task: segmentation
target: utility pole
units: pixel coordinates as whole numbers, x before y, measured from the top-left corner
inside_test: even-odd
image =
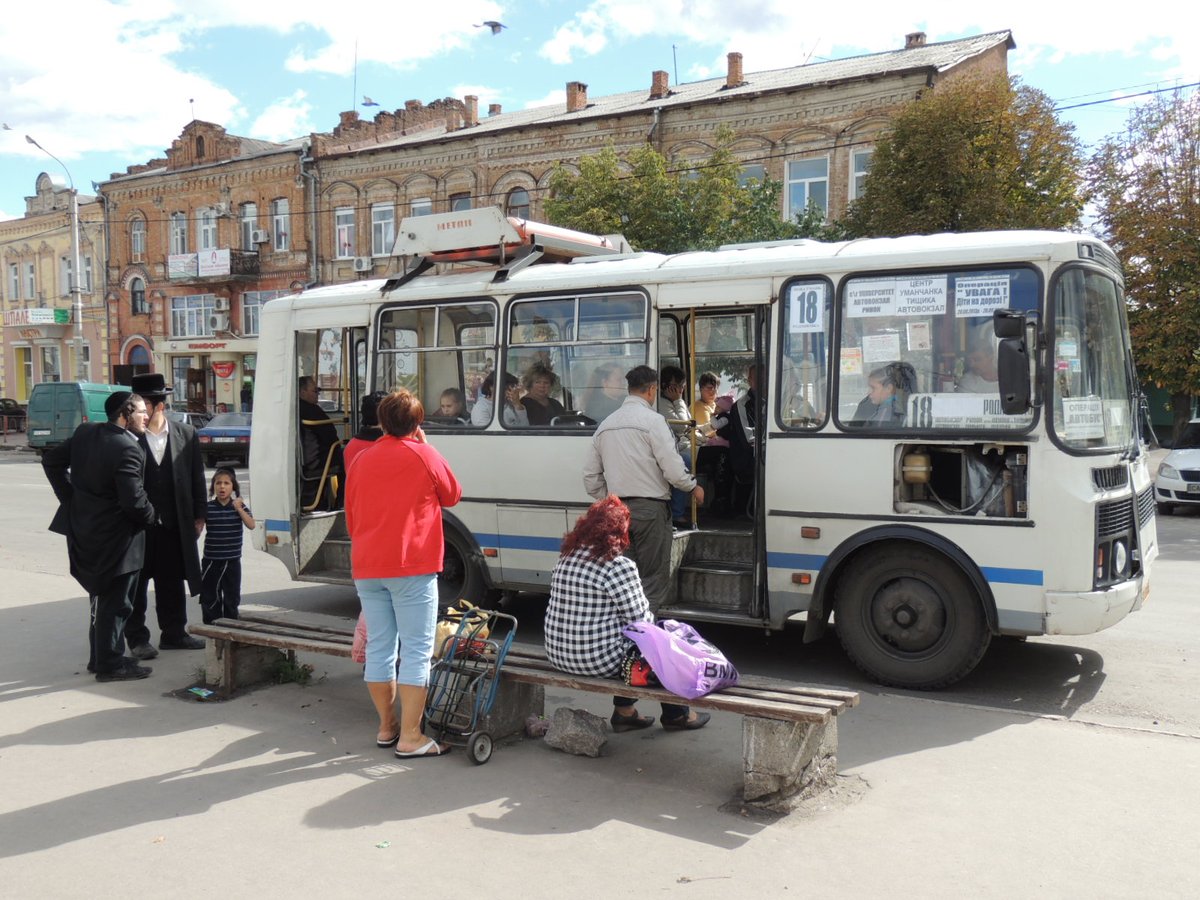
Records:
[[[77,381],[84,382],[90,380],[87,366],[83,357],[84,340],[83,331],[83,302],[82,298],[79,219],[78,194],[73,182],[73,178],[67,166],[57,157],[43,147],[29,135],[25,135],[26,141],[39,149],[62,167],[68,178],[70,195],[70,208],[69,212],[71,236],[72,269],[70,283],[74,321],[76,376]]]

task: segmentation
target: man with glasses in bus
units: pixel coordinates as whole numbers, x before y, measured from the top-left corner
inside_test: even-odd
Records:
[[[667,600],[670,590],[669,576],[672,535],[670,492],[672,486],[693,495],[698,503],[703,503],[704,494],[693,476],[688,473],[676,448],[676,441],[664,417],[657,410],[659,374],[650,366],[640,365],[627,372],[628,395],[618,409],[607,416],[597,429],[583,471],[584,485],[589,495],[598,500],[613,493],[627,505],[631,513],[630,542],[626,555],[635,561],[652,612],[656,610]]]

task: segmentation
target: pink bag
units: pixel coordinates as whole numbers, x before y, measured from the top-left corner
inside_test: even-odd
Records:
[[[635,643],[665,689],[683,698],[694,699],[728,686],[737,685],[739,676],[736,669],[719,650],[702,638],[692,626],[670,619],[652,623],[635,622],[625,626],[622,633]]]

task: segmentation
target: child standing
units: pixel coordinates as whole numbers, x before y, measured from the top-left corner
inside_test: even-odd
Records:
[[[217,468],[211,483],[211,497],[207,505],[206,533],[202,563],[202,586],[200,599],[204,624],[210,624],[218,618],[237,618],[240,599],[241,568],[240,563],[243,542],[242,527],[253,530],[255,522],[248,508],[242,501],[235,473],[231,468]]]

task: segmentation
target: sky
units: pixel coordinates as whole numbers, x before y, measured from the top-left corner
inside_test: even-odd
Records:
[[[1048,94],[1088,148],[1122,129],[1132,108],[1147,99],[1136,94],[1200,82],[1200,3],[1153,0],[1132,4],[1012,0],[996,3],[930,0],[914,5],[887,0],[861,0],[851,7],[784,0],[444,0],[429,4],[397,0],[204,0],[43,0],[6,7],[0,31],[0,219],[22,216],[39,172],[62,174],[62,166],[26,140],[28,134],[60,161],[82,193],[128,166],[161,156],[192,118],[215,122],[235,135],[278,141],[334,128],[341,111],[355,109],[366,118],[415,100],[478,95],[481,112],[497,102],[507,111],[565,102],[565,82],[582,80],[594,97],[650,86],[652,70],[667,70],[672,84],[724,76],[726,52],[740,51],[747,73],[901,48],[906,32],[925,31],[932,42],[1009,29],[1017,46],[1009,55],[1009,72]],[[493,35],[489,20],[506,26]]]

